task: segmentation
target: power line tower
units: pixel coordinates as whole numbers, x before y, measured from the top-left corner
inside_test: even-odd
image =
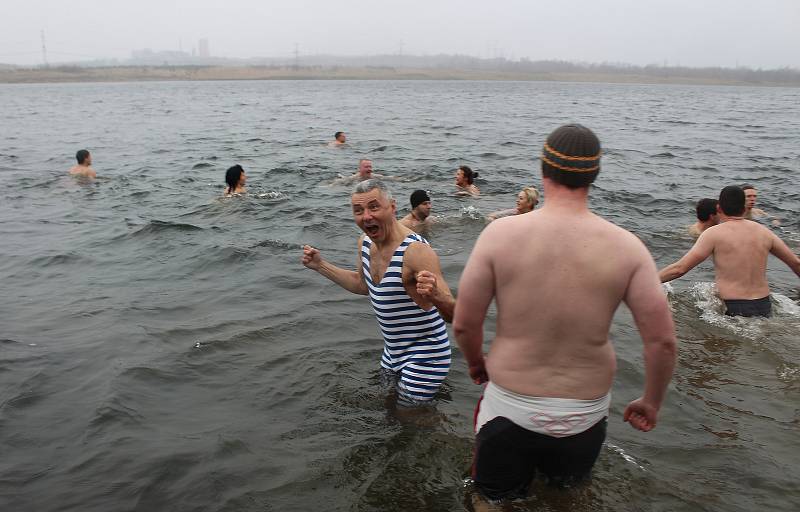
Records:
[[[299,47],[297,43],[295,43],[294,48],[294,69],[296,72],[299,68]]]
[[[45,68],[49,67],[48,61],[47,58],[47,54],[45,40],[45,33],[43,29],[41,31],[41,40],[42,50],[43,64]]]

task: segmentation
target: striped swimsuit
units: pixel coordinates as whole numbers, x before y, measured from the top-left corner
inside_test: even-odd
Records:
[[[408,235],[395,251],[380,283],[373,282],[370,271],[370,250],[372,242],[367,235],[362,242],[361,255],[364,278],[367,283],[371,302],[384,339],[384,348],[380,366],[395,378],[399,402],[413,404],[431,401],[447,375],[451,360],[451,350],[445,323],[435,306],[426,311],[418,306],[406,292],[402,280],[402,270],[404,254],[409,245],[414,242],[427,243],[425,239],[414,233]]]

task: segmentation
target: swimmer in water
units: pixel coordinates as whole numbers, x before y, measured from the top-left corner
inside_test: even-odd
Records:
[[[534,210],[539,201],[539,191],[534,187],[525,187],[519,192],[516,203],[516,208],[498,211],[487,216],[487,221],[490,222],[502,217],[524,214]]]
[[[96,178],[96,173],[91,166],[92,162],[92,158],[90,152],[87,150],[83,149],[76,152],[77,165],[73,166],[69,171],[69,174],[73,176],[93,179]]]
[[[334,135],[334,140],[328,143],[328,146],[332,147],[346,145],[346,134],[338,130]]]
[[[474,183],[474,179],[478,177],[478,172],[472,170],[469,166],[463,165],[457,169],[455,177],[455,184],[457,188],[456,195],[466,195],[476,197],[480,195],[479,188]]]
[[[550,486],[569,486],[588,478],[605,440],[616,360],[608,332],[620,302],[627,303],[644,344],[644,393],[626,406],[622,417],[635,429],[647,432],[655,428],[675,362],[676,340],[668,302],[658,282],[655,261],[639,238],[590,211],[588,205],[590,186],[600,171],[601,143],[589,129],[579,125],[565,125],[554,131],[547,139],[541,156],[542,180],[547,201],[541,209],[491,222],[478,238],[461,277],[452,328],[475,384],[487,383],[476,411],[473,479],[479,495],[493,501],[527,497],[529,484],[535,475],[545,475]],[[483,326],[491,301],[496,300],[496,334],[485,357]]]
[[[383,178],[383,176],[373,172],[373,162],[369,159],[360,159],[358,166],[358,170],[354,175],[338,178],[331,183],[333,185],[349,185],[373,178]]]
[[[387,186],[381,180],[371,179],[358,183],[351,195],[351,207],[355,222],[364,233],[358,241],[356,270],[347,270],[334,265],[323,259],[319,250],[307,245],[303,247],[302,264],[329,279],[348,291],[362,295],[369,295],[384,341],[383,355],[380,363],[385,381],[393,383],[397,391],[398,405],[409,406],[430,404],[448,373],[451,360],[451,349],[445,322],[451,320],[455,301],[441,272],[438,256],[421,236],[399,223],[396,217],[396,204]]]
[[[423,190],[415,190],[410,197],[410,202],[412,210],[409,214],[399,221],[401,224],[418,233],[424,231],[429,227],[433,220],[431,216],[432,206],[431,200],[427,192]]]
[[[227,184],[227,187],[225,191],[225,196],[228,197],[246,193],[245,187],[246,179],[246,175],[242,166],[237,164],[231,167],[226,171],[225,180]]]
[[[746,184],[741,187],[745,194],[746,201],[745,202],[745,209],[744,218],[750,220],[758,220],[759,218],[772,219],[771,224],[774,226],[780,226],[780,221],[767,213],[763,210],[755,207],[757,196],[757,191],[753,185]]]
[[[692,248],[678,261],[662,269],[659,274],[662,283],[681,277],[708,257],[713,256],[716,286],[720,297],[726,304],[726,316],[771,316],[770,291],[766,273],[768,255],[772,254],[785,263],[796,275],[800,276],[800,260],[783,241],[767,228],[744,218],[746,194],[739,186],[729,186],[722,189],[719,199],[718,209],[720,224],[710,227],[702,233]]]
[[[705,230],[719,223],[718,208],[717,209],[718,203],[717,199],[706,198],[699,200],[696,206],[696,215],[698,220],[688,228],[690,235],[696,238],[700,236]]]

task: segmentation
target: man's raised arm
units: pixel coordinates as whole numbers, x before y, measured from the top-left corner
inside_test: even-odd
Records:
[[[771,253],[782,261],[800,278],[800,258],[776,235],[772,232],[773,241],[770,250]]]
[[[658,277],[662,283],[671,281],[682,276],[692,269],[711,255],[713,251],[713,237],[708,230],[702,233],[692,248],[678,261],[669,265],[658,272]]]
[[[642,397],[631,402],[624,411],[624,420],[630,422],[631,426],[639,430],[648,431],[656,426],[658,415],[674,368],[676,356],[676,340],[673,320],[666,297],[657,277],[655,264],[646,249],[642,246],[642,255],[629,283],[624,300],[632,313],[644,345],[645,379],[645,389]]]
[[[368,295],[368,289],[361,272],[360,241],[359,242],[359,250],[356,270],[352,271],[341,268],[326,261],[322,258],[319,250],[307,245],[303,246],[303,253],[302,262],[304,266],[316,271],[345,289],[353,293],[364,295]]]

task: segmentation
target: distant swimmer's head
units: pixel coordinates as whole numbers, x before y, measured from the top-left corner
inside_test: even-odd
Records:
[[[539,191],[534,187],[525,187],[519,192],[516,204],[518,215],[532,211],[539,202]]]
[[[83,165],[90,166],[92,162],[91,155],[89,151],[85,149],[82,149],[76,152],[76,159],[79,165]]]
[[[383,181],[376,179],[363,180],[356,185],[351,196],[351,205],[355,223],[374,241],[381,242],[391,235],[393,226],[396,221],[396,203],[392,196],[391,192]]]
[[[360,159],[359,164],[358,171],[359,177],[362,181],[365,180],[371,179],[372,175],[373,168],[373,164],[371,160],[367,159]]]
[[[718,213],[717,208],[718,204],[718,200],[709,198],[699,200],[696,206],[696,214],[699,221],[704,222],[711,220],[714,224],[718,224]]]
[[[551,133],[548,137],[544,145],[541,157],[543,176],[559,184],[572,188],[586,188],[595,180],[600,170],[601,148],[599,139],[590,129],[578,124],[570,124],[562,126]]]
[[[755,207],[757,196],[757,192],[754,186],[746,184],[741,187],[745,194],[745,207],[748,211]]]
[[[415,217],[420,221],[423,221],[430,216],[432,208],[432,203],[429,194],[423,190],[415,190],[410,197],[410,204]]]
[[[478,178],[479,174],[477,171],[473,171],[469,166],[463,165],[457,169],[455,178],[456,180],[456,185],[460,187],[466,187],[473,184],[475,179]]]
[[[245,172],[241,165],[237,164],[227,169],[225,177],[225,180],[228,186],[227,193],[240,193],[244,191],[244,186],[246,182],[246,177]]]
[[[346,141],[346,136],[345,132],[337,131],[334,136],[336,142],[340,144],[344,144]]]
[[[735,217],[742,216],[745,211],[745,194],[741,187],[735,186],[727,186],[722,189],[719,198],[719,208],[726,216]]]

